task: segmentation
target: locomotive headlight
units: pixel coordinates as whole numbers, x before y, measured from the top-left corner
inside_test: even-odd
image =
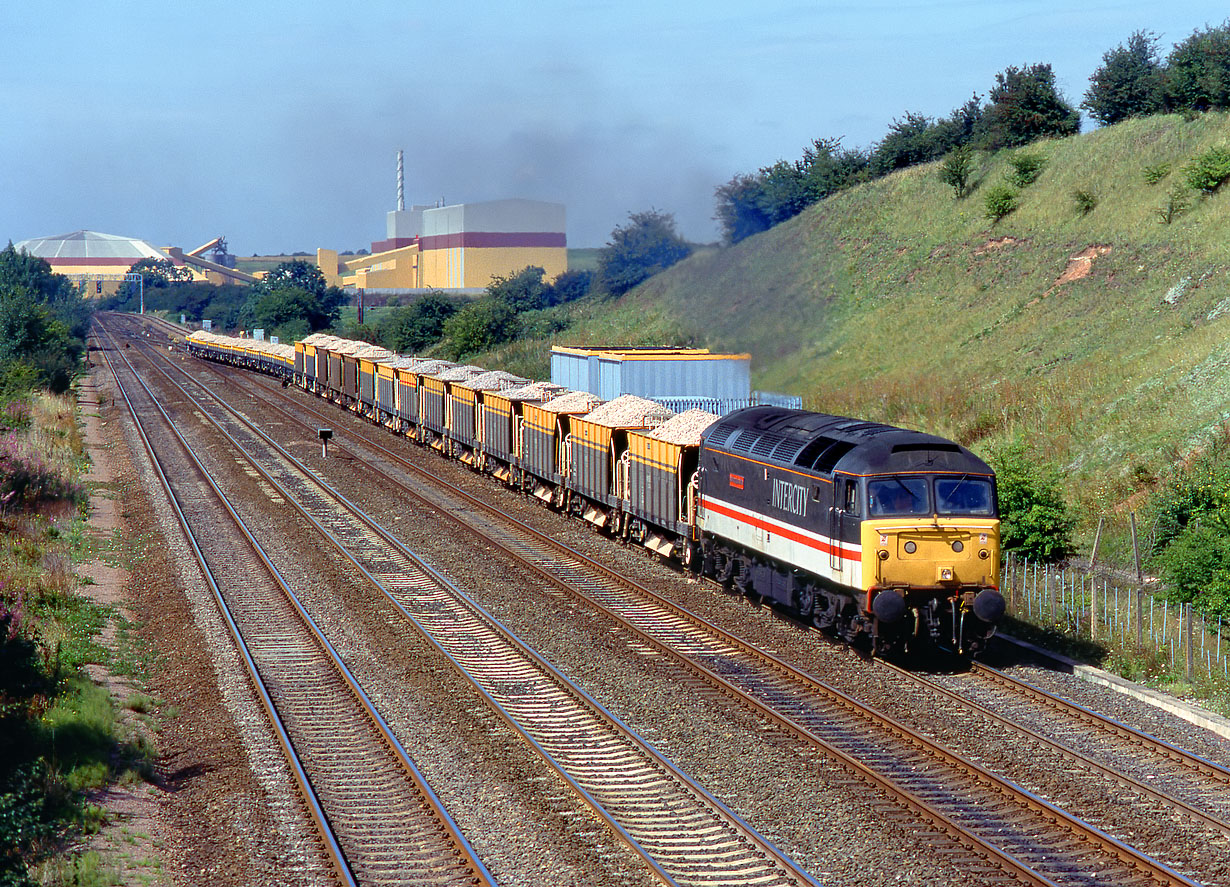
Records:
[[[911,554],[915,553],[917,547],[914,541],[908,541],[903,546],[904,550],[907,554]]]
[[[883,561],[887,560],[889,557],[889,552],[886,550],[879,550],[878,555],[879,559]]]
[[[985,560],[989,557],[989,552],[985,549],[979,550],[979,558]]]
[[[952,543],[952,550],[957,553],[962,552],[964,547],[962,542],[959,540],[957,540]]]

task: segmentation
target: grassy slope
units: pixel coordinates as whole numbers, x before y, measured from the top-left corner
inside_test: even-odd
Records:
[[[1230,116],[1209,115],[1190,122],[1174,116],[1136,121],[1036,147],[1049,161],[1039,181],[1023,191],[1020,209],[994,226],[983,215],[982,193],[1009,169],[1004,155],[980,158],[979,189],[958,202],[929,166],[915,168],[835,197],[781,226],[726,250],[705,250],[564,334],[569,342],[635,339],[648,327],[673,338],[752,353],[756,387],[801,393],[808,407],[919,427],[986,448],[1019,436],[1083,482],[1073,488],[1083,507],[1095,515],[1124,502],[1148,479],[1208,440],[1230,415],[1230,194],[1199,200],[1167,226],[1156,215],[1189,158],[1208,147],[1230,141]],[[1083,279],[1056,285],[1074,255],[1094,245],[1109,247]],[[1086,217],[1077,213],[1070,193],[1077,188],[1092,189],[1100,202]],[[1166,162],[1175,170],[1157,185],[1146,184],[1142,170]],[[1164,299],[1183,280],[1189,281],[1175,305]]]

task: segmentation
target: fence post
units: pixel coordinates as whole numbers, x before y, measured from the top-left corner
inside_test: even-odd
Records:
[[[1193,659],[1194,654],[1193,635],[1193,605],[1189,603],[1186,607],[1184,619],[1186,632],[1186,661],[1185,678],[1188,682],[1192,681],[1194,664]]]
[[[1130,524],[1136,574],[1137,619],[1136,624],[1136,646],[1138,651],[1143,649],[1143,605],[1144,601],[1143,580],[1140,564],[1139,550],[1135,512],[1130,512]]]
[[[1096,642],[1098,635],[1098,620],[1099,616],[1098,595],[1098,590],[1096,586],[1096,580],[1091,573],[1090,580],[1090,592],[1091,596],[1090,613],[1090,640]]]
[[[1095,565],[1104,523],[1105,517],[1101,516],[1096,530],[1088,568],[1092,571]]]

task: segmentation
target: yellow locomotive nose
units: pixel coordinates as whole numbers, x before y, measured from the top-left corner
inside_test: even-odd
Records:
[[[926,588],[971,586],[998,587],[999,539],[997,520],[946,517],[875,518],[865,522],[863,531],[864,575],[868,587]]]

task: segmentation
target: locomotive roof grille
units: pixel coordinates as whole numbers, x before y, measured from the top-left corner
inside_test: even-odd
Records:
[[[894,454],[905,452],[929,451],[948,452],[953,452],[957,453],[961,452],[961,448],[957,444],[938,442],[907,443],[894,445],[891,452]]]
[[[828,475],[838,470],[859,475],[889,474],[902,471],[944,471],[993,476],[993,470],[974,454],[950,440],[930,434],[862,420],[774,407],[753,407],[732,412],[703,432],[702,443],[706,448],[723,450],[734,455]]]

